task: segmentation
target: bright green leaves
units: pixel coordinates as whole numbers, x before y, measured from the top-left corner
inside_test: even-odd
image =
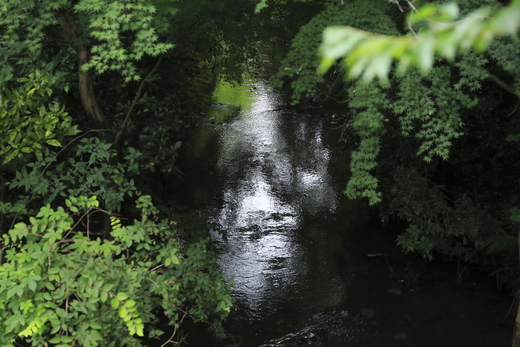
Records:
[[[408,48],[413,43],[414,37],[397,37],[380,35],[350,27],[327,27],[324,32],[320,52],[323,57],[321,63],[318,68],[320,75],[326,73],[338,59],[345,57],[345,63],[347,74],[350,78],[361,76],[365,81],[370,81],[376,77],[386,80],[392,64],[394,60],[403,58]],[[409,59],[402,59],[398,70],[405,70],[410,61]],[[427,51],[423,52],[419,50],[418,52],[424,55]],[[427,46],[425,48],[431,49],[431,47]]]
[[[145,0],[136,1],[120,0],[116,1],[106,0],[84,0],[73,3],[66,0],[53,0],[36,2],[29,0],[5,0],[0,7],[0,27],[5,28],[0,37],[0,42],[8,42],[7,46],[0,45],[0,54],[4,63],[11,59],[16,60],[23,58],[28,63],[33,63],[39,60],[46,27],[56,24],[55,13],[58,9],[74,13],[74,19],[84,27],[80,29],[92,37],[91,56],[90,62],[82,67],[86,69],[92,68],[101,73],[110,70],[120,71],[127,81],[140,79],[134,64],[145,55],[156,56],[162,54],[173,47],[171,43],[159,42],[158,28],[162,31],[167,29],[174,13],[173,1],[158,1],[156,2],[165,10],[158,14],[155,5],[156,1]],[[0,82],[11,78],[13,70],[12,66],[0,64]]]
[[[144,336],[144,327],[143,320],[139,316],[136,306],[136,302],[132,300],[128,300],[128,295],[123,292],[119,292],[110,302],[113,309],[117,311],[119,316],[125,323],[129,331],[130,335]]]
[[[120,300],[116,297],[111,300],[111,305],[113,309],[118,309],[120,302]]]
[[[198,321],[209,321],[211,317],[224,317],[229,313],[231,298],[226,280],[203,243],[192,244],[183,255],[176,238],[176,234],[167,221],[153,221],[157,219],[143,211],[142,219],[124,227],[119,220],[113,219],[113,241],[89,237],[83,231],[73,229],[72,219],[64,208],[52,209],[48,206],[41,209],[37,216],[29,218],[30,225],[20,223],[3,238],[4,250],[4,261],[0,266],[0,339],[0,345],[12,346],[15,341],[43,347],[50,343],[61,346],[141,346],[141,339],[145,333],[145,328],[157,336],[158,331],[153,329],[154,313],[164,310],[171,319],[170,324],[178,324],[178,310],[187,311]],[[65,204],[71,209],[75,206],[83,216],[90,216],[97,206],[96,198],[70,197]],[[140,206],[150,210],[154,210],[150,197],[142,196]],[[131,240],[131,247],[127,247],[127,240]],[[77,222],[74,227],[82,225]]]
[[[77,3],[74,7],[75,11],[87,17],[90,34],[97,42],[91,47],[92,56],[90,62],[81,68],[86,69],[92,68],[101,73],[110,70],[120,71],[127,81],[138,80],[139,76],[133,62],[142,59],[144,55],[157,56],[173,48],[172,44],[159,42],[159,37],[154,25],[157,10],[153,2],[144,0],[138,2],[122,0],[117,1],[97,0],[84,0]],[[167,26],[167,22],[160,25],[163,31]],[[126,43],[128,37],[132,37],[130,44]]]
[[[348,78],[362,77],[366,82],[378,77],[385,80],[390,73],[391,66],[394,61],[398,62],[397,71],[402,74],[412,65],[417,67],[424,72],[429,72],[433,65],[435,53],[453,62],[457,53],[473,50],[477,52],[483,52],[494,37],[505,35],[515,35],[520,25],[520,2],[514,1],[511,5],[497,11],[487,8],[480,8],[459,21],[455,21],[458,15],[458,7],[454,4],[439,5],[433,4],[426,5],[410,15],[409,20],[410,26],[427,20],[429,29],[411,33],[404,36],[392,36],[378,35],[372,32],[360,30],[354,27],[332,27],[325,30],[320,51],[322,59],[319,69],[319,73],[325,73],[337,59],[344,58]]]
[[[121,319],[125,322],[128,329],[130,335],[144,336],[143,329],[144,331],[144,326],[135,306],[135,301],[131,300],[123,301],[125,299],[120,299],[120,295],[126,293],[118,293],[118,300],[121,300],[121,306],[119,306],[118,313]]]
[[[59,76],[55,76],[35,70],[26,77],[17,79],[18,89],[6,89],[0,90],[0,140],[0,155],[4,164],[17,158],[21,158],[29,153],[35,153],[41,155],[46,146],[61,146],[65,137],[74,135],[79,132],[76,127],[72,125],[72,118],[64,111],[64,107],[57,102],[49,102],[48,99],[53,93],[52,87],[57,83]]]
[[[255,14],[259,13],[261,10],[267,7],[268,7],[267,2],[267,0],[260,0],[260,2],[256,5],[255,10]]]

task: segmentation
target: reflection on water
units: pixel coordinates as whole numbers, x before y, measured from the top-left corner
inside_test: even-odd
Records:
[[[281,302],[286,301],[299,291],[295,286],[300,286],[311,270],[300,242],[303,216],[320,212],[334,213],[339,199],[337,189],[333,186],[328,172],[330,151],[322,142],[322,123],[315,124],[311,130],[306,122],[300,122],[296,128],[294,139],[289,142],[283,130],[284,115],[276,110],[278,101],[271,91],[260,86],[251,108],[243,111],[242,116],[220,134],[221,149],[217,166],[221,174],[226,178],[222,191],[224,203],[215,219],[229,232],[228,241],[221,243],[220,264],[226,273],[234,276],[238,296],[242,298],[241,304],[249,310],[250,318],[274,314]]]
[[[341,231],[353,221],[365,218],[362,213],[355,213],[357,207],[346,200],[342,193],[347,171],[346,152],[338,149],[337,134],[331,134],[331,126],[326,118],[302,116],[280,111],[280,102],[275,92],[258,82],[251,90],[253,98],[247,109],[242,109],[237,118],[225,125],[211,125],[202,130],[193,146],[188,148],[188,156],[201,165],[188,174],[199,183],[195,187],[191,186],[186,193],[192,195],[194,205],[209,208],[211,217],[227,231],[226,240],[215,232],[213,239],[217,245],[221,267],[235,281],[238,310],[230,320],[228,328],[232,333],[238,333],[249,341],[247,345],[260,345],[267,340],[285,335],[291,330],[300,329],[313,320],[313,316],[324,309],[340,306],[348,295],[348,288],[352,274],[347,255],[342,248]],[[204,148],[197,147],[196,142],[205,144]],[[341,223],[336,219],[341,215]]]
[[[310,333],[317,334],[311,342],[315,345],[332,347],[349,346],[369,347],[414,346],[495,346],[508,344],[510,331],[496,326],[505,319],[509,304],[486,305],[487,295],[478,302],[455,290],[439,275],[421,265],[411,272],[408,263],[399,270],[398,264],[401,255],[389,256],[395,250],[394,239],[378,228],[370,227],[370,214],[363,202],[355,203],[346,199],[343,194],[348,170],[347,153],[337,145],[338,134],[324,117],[312,117],[282,112],[276,93],[260,84],[247,88],[252,90],[252,103],[227,124],[205,126],[193,141],[184,146],[185,157],[190,159],[183,168],[187,175],[182,194],[192,206],[208,211],[213,221],[218,222],[227,233],[225,240],[216,232],[212,236],[218,250],[218,263],[236,284],[236,307],[226,325],[227,332],[240,337],[245,347],[272,346],[294,346]],[[422,289],[404,285],[402,278],[414,272],[423,273],[429,284]],[[368,253],[386,253],[388,257],[369,258]]]
[[[220,133],[220,150],[217,163],[219,172],[225,179],[222,189],[223,203],[215,218],[229,234],[227,242],[221,242],[219,263],[227,274],[232,275],[237,286],[237,295],[241,300],[241,304],[247,311],[248,319],[258,319],[275,314],[281,302],[294,300],[294,294],[302,292],[302,286],[309,286],[305,279],[316,274],[309,274],[312,270],[301,241],[305,234],[303,220],[317,213],[333,214],[338,206],[339,192],[328,171],[332,154],[322,139],[323,122],[310,123],[301,119],[291,119],[297,122],[290,137],[283,126],[289,116],[277,111],[277,97],[272,91],[259,84],[251,108],[243,111],[240,117]],[[335,291],[326,294],[337,296],[345,285],[338,285]],[[334,278],[326,278],[328,282],[334,282]],[[297,300],[310,299],[303,297]]]

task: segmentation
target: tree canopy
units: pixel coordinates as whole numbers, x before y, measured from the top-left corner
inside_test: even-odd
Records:
[[[208,227],[201,218],[182,214],[167,196],[172,175],[183,175],[175,165],[178,151],[189,131],[202,122],[218,77],[236,83],[251,64],[260,64],[258,26],[283,43],[286,17],[300,15],[302,2],[230,1],[184,0],[48,0],[5,0],[0,7],[0,225],[3,238],[0,259],[0,306],[4,324],[0,328],[0,341],[8,347],[17,343],[95,346],[141,345],[143,336],[160,337],[155,315],[163,315],[175,333],[185,317],[197,321],[212,322],[228,315],[231,305],[230,286],[216,265],[207,243]],[[382,221],[401,220],[407,225],[396,241],[405,249],[431,259],[439,255],[492,268],[502,282],[513,283],[517,278],[516,244],[520,217],[518,170],[520,46],[515,38],[520,20],[519,0],[505,7],[495,0],[460,0],[457,5],[440,1],[416,8],[410,0],[339,0],[316,2],[317,13],[295,35],[280,68],[271,81],[274,86],[291,88],[293,104],[332,102],[344,106],[342,117],[346,144],[351,150],[351,176],[345,192],[351,199],[364,198],[378,209]],[[186,234],[183,217],[197,226]]]
[[[154,0],[126,1],[85,0],[27,1],[3,1],[0,7],[0,190],[0,230],[3,236],[0,254],[0,305],[3,323],[0,327],[0,345],[11,346],[22,343],[43,347],[49,343],[59,346],[140,346],[145,338],[158,338],[167,343],[181,338],[180,334],[166,336],[160,327],[169,326],[176,334],[184,320],[217,324],[229,313],[231,305],[230,284],[218,267],[207,243],[209,228],[203,218],[194,221],[156,194],[153,203],[149,195],[162,190],[163,186],[150,187],[148,181],[165,182],[160,175],[181,175],[175,164],[177,152],[188,130],[204,118],[203,108],[210,103],[211,82],[220,67],[216,54],[202,54],[193,59],[192,52],[210,50],[225,43],[212,21],[197,29],[186,30],[198,10],[187,1]],[[204,37],[203,42],[185,43],[185,35]],[[207,7],[208,3],[199,0],[199,7]]]
[[[376,77],[387,79],[393,61],[398,61],[397,74],[404,74],[409,65],[413,65],[419,68],[422,72],[429,72],[433,66],[436,55],[451,62],[455,61],[456,56],[471,51],[482,53],[487,49],[493,39],[502,36],[515,36],[520,26],[520,1],[514,0],[509,6],[505,7],[494,6],[480,7],[459,20],[459,7],[456,3],[440,4],[431,3],[416,9],[410,2],[411,11],[408,15],[407,23],[411,32],[405,35],[399,36],[378,35],[374,32],[360,30],[354,25],[349,26],[327,27],[323,35],[323,42],[319,52],[323,56],[318,72],[325,73],[337,59],[345,57],[344,62],[348,78],[356,78],[360,76],[366,81],[370,81]],[[418,34],[413,27],[421,24],[427,25],[427,28],[420,28]],[[400,3],[395,1],[402,11]]]
[[[292,42],[291,50],[274,80],[275,85],[290,85],[295,103],[337,103],[344,106],[343,116],[345,140],[351,149],[351,175],[345,192],[351,199],[366,198],[371,205],[377,206],[383,223],[395,219],[407,222],[407,228],[396,240],[405,250],[417,252],[430,259],[439,254],[455,259],[487,265],[499,264],[500,280],[510,283],[515,281],[518,266],[513,266],[514,271],[505,271],[516,258],[518,190],[516,165],[511,166],[506,163],[516,162],[518,153],[515,143],[519,133],[518,96],[520,46],[516,38],[520,14],[518,0],[505,7],[495,1],[458,1],[457,5],[439,1],[417,8],[409,1],[375,1],[368,6],[364,0],[326,2],[324,10],[300,30]],[[308,52],[320,53],[319,57]]]

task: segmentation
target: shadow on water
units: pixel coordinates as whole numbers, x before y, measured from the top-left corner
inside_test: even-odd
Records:
[[[436,267],[402,256],[394,246],[395,236],[374,223],[372,212],[361,202],[349,201],[343,194],[348,172],[348,152],[338,144],[338,132],[327,118],[283,112],[277,94],[259,82],[253,86],[251,107],[241,110],[237,117],[225,124],[213,124],[205,127],[184,147],[183,168],[187,177],[181,188],[186,204],[208,212],[212,221],[219,223],[227,233],[226,239],[217,233],[212,234],[221,268],[235,282],[235,309],[226,323],[230,338],[221,345],[262,346],[290,346],[304,344],[328,346],[504,346],[509,344],[511,329],[507,315],[509,301],[492,293],[474,288],[457,289],[446,274],[456,274],[456,268],[442,265]],[[197,337],[193,336],[190,345],[211,346]]]

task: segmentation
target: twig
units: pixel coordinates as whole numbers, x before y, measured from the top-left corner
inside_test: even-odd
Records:
[[[414,5],[413,5],[411,1],[407,0],[406,1],[410,8],[413,12],[418,12],[418,11]]]
[[[155,73],[161,62],[164,55],[161,55],[158,60],[155,66],[154,67],[146,77],[142,80],[135,97],[129,110],[127,113],[123,122],[120,129],[117,134],[113,143],[115,145],[117,145],[124,129],[125,129],[127,123],[137,103],[141,96],[144,84],[149,77]]]
[[[393,1],[398,7],[400,11],[404,13],[404,11],[400,5],[399,1],[397,0],[393,0]]]
[[[410,22],[408,22],[408,27],[411,32],[412,32],[415,37],[415,38],[419,39],[419,37],[415,31],[413,29]]]
[[[493,80],[495,82],[500,86],[510,93],[514,95],[518,98],[520,99],[520,94],[519,94],[511,87],[507,84],[501,80],[495,75],[488,71],[489,70],[484,69],[484,70]]]
[[[183,316],[177,324],[174,324],[174,329],[172,334],[170,338],[164,343],[159,347],[163,347],[172,341],[177,332],[177,330],[180,325],[183,321],[188,313],[184,311],[183,310],[184,315]],[[182,337],[181,338],[178,342],[172,342],[178,345],[179,345],[186,339],[187,335]]]
[[[149,280],[153,283],[158,287],[160,286],[153,280],[149,278],[147,279]]]
[[[516,110],[520,104],[520,102],[518,103],[517,104],[513,110],[513,111],[509,113],[506,117],[508,117],[512,115]]]
[[[331,99],[334,101],[341,104],[342,103],[346,103],[350,101],[352,99],[348,99],[344,101],[340,101],[331,96],[327,97]]]
[[[95,208],[91,207],[84,213],[72,227],[69,231],[64,237],[64,238],[68,236],[70,232],[72,232],[76,227],[83,219],[86,215],[88,219],[91,214],[90,211],[99,212],[103,212],[107,215],[111,215],[111,213],[106,210],[101,209],[99,208]],[[87,228],[87,232],[89,231]]]
[[[393,272],[393,268],[389,265],[386,255],[384,258],[385,259],[385,263],[386,263],[391,273],[394,277],[396,279],[398,278],[394,271]]]
[[[0,63],[1,64],[3,64],[10,60],[26,60],[29,58],[17,58],[11,57],[1,62]]]
[[[151,269],[150,272],[152,272],[158,269],[159,268],[166,266],[163,264],[161,264]]]
[[[110,131],[110,129],[99,129],[95,130],[90,130],[78,136],[73,139],[62,148],[59,152],[54,155],[55,158],[69,146],[75,141],[84,137],[88,134],[92,132],[101,132]],[[45,167],[42,172],[42,176],[45,173],[49,166],[52,162],[49,162]]]

